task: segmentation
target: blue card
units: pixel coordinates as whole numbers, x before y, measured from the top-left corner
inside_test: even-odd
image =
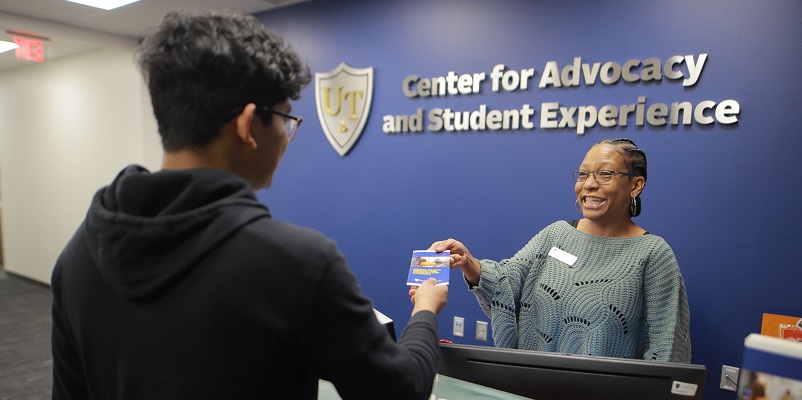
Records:
[[[438,253],[433,251],[425,250],[414,250],[412,256],[407,283],[407,285],[420,285],[425,281],[434,277],[437,281],[437,285],[449,285],[450,261],[450,252],[446,251]]]

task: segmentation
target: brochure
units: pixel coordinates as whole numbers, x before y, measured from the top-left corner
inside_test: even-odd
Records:
[[[450,261],[450,252],[446,251],[438,253],[430,250],[414,250],[412,256],[407,283],[407,285],[416,286],[421,284],[428,279],[433,278],[437,279],[437,285],[449,285]]]
[[[780,328],[784,325],[787,326],[795,326],[800,329],[802,329],[802,317],[798,316],[790,316],[767,313],[763,313],[762,324],[760,333],[764,335],[783,338],[783,333]]]

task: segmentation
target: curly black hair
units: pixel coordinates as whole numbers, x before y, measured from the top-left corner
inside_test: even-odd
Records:
[[[311,80],[309,69],[281,37],[269,30],[253,16],[217,12],[201,13],[174,11],[167,14],[154,34],[143,38],[136,52],[136,58],[148,86],[164,150],[171,151],[192,147],[202,148],[218,136],[225,117],[251,103],[269,107],[289,99],[298,100],[301,91]]]

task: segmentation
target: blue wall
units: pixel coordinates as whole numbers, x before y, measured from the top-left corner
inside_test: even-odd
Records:
[[[278,218],[313,227],[336,240],[374,305],[405,327],[410,309],[404,283],[411,250],[427,248],[433,241],[450,237],[463,241],[478,258],[502,259],[511,256],[538,231],[555,220],[577,218],[571,174],[592,144],[605,137],[629,137],[647,152],[650,166],[642,216],[635,219],[642,227],[665,238],[675,251],[687,286],[692,316],[693,362],[709,367],[706,399],[731,399],[735,394],[717,389],[722,364],[740,366],[744,337],[760,330],[762,312],[802,316],[798,286],[802,277],[795,218],[802,196],[798,157],[802,144],[802,90],[801,67],[802,3],[796,0],[677,1],[659,2],[410,0],[402,1],[313,1],[260,15],[260,19],[291,42],[315,72],[327,72],[343,61],[357,68],[375,67],[373,106],[363,136],[346,158],[338,155],[328,143],[317,119],[313,84],[294,105],[294,112],[306,118],[278,171],[272,188],[258,194]],[[482,103],[493,109],[515,109],[526,103],[537,109],[534,120],[539,123],[541,102],[559,102],[565,106],[632,104],[645,95],[650,103],[734,99],[740,103],[739,123],[664,127],[593,127],[581,136],[573,129],[543,129],[489,132],[389,135],[382,132],[382,117],[438,107],[472,112]],[[591,63],[702,54],[709,55],[699,82],[690,88],[670,80],[561,88],[538,89],[536,85],[548,60],[565,66],[578,56]],[[404,77],[489,72],[499,62],[513,69],[534,68],[537,72],[529,90],[496,94],[487,89],[475,95],[409,99],[400,90]],[[488,320],[454,271],[447,309],[440,316],[441,337],[461,343],[492,344],[473,340],[475,320]],[[453,338],[450,325],[454,314],[467,318],[466,338]]]

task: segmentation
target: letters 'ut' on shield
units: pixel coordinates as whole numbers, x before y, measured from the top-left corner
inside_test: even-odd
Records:
[[[323,130],[328,140],[332,146],[341,156],[345,156],[354,146],[363,132],[369,113],[372,101],[373,77],[373,67],[359,69],[351,67],[343,62],[334,69],[328,72],[315,74],[315,89],[317,113]]]

